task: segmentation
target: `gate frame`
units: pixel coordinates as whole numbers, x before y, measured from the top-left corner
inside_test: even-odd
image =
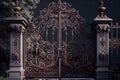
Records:
[[[19,15],[20,7],[19,8],[18,3],[16,3],[15,12],[15,16],[10,18],[7,18],[6,20],[10,25],[9,30],[10,28],[10,37],[11,35],[10,42],[10,54],[11,52],[10,60],[11,58],[10,65],[11,63],[10,67],[9,74],[11,80],[22,80],[26,77],[24,76],[23,61],[23,34],[25,30],[28,25],[28,23],[24,18]],[[102,0],[101,0],[100,13],[100,15],[95,18],[92,24],[92,27],[95,29],[96,33],[96,61],[97,59],[96,66],[96,79],[99,80],[111,80],[111,75],[108,68],[109,64],[109,28],[112,21],[112,19],[105,16],[104,13],[104,8],[106,8],[102,5],[102,3],[103,5]],[[12,55],[13,54],[15,54],[16,55],[14,51],[15,51],[13,47],[14,43],[13,42],[14,37],[16,39],[14,36],[12,36],[14,33],[15,31],[18,35],[17,38],[19,39],[18,44],[20,45],[16,45],[20,48],[19,51],[17,58],[18,63],[16,65],[16,60],[13,60]],[[104,52],[102,52],[102,46],[104,50],[105,50],[106,55],[107,53],[107,56],[103,56]],[[103,44],[100,42],[105,41],[107,41]],[[103,36],[103,39],[104,40],[99,40],[102,39]],[[104,44],[106,46],[104,47],[103,47]],[[18,1],[19,0],[15,1],[18,2]],[[101,34],[102,36],[100,36]]]

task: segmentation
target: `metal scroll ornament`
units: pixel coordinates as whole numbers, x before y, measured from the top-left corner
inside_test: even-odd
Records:
[[[71,48],[74,51],[74,48],[76,45],[73,44],[77,41],[74,40],[76,37],[77,39],[80,32],[80,27],[81,27],[84,20],[79,14],[79,11],[78,11],[71,7],[72,6],[65,2],[62,3],[61,0],[59,0],[58,3],[52,2],[47,6],[49,7],[42,9],[44,10],[40,10],[40,15],[35,18],[32,20],[28,29],[26,40],[26,49],[27,53],[26,58],[26,68],[28,71],[28,73],[32,66],[32,68],[37,68],[37,70],[36,71],[32,70],[32,72],[37,74],[38,76],[36,77],[59,77],[60,79],[61,75],[62,65],[64,65],[68,66],[72,68],[76,66],[78,66],[78,68],[82,67],[87,66],[92,63],[92,60],[90,60],[89,56],[85,56],[79,55],[78,59],[77,57],[77,63],[74,56],[73,55],[74,53],[75,52],[71,52]],[[80,61],[86,61],[81,64],[83,66],[80,66]],[[79,54],[78,50],[75,49],[75,51]],[[30,74],[30,75],[35,76],[37,75],[34,74]],[[72,62],[72,63],[70,62],[71,60]],[[77,49],[79,48],[78,46]],[[73,54],[69,54],[72,53],[73,53]],[[41,72],[39,73],[36,72]],[[70,43],[74,43],[72,44]],[[71,46],[75,46],[73,47]],[[81,56],[83,57],[80,57]]]
[[[31,35],[31,38],[28,38],[27,41],[28,45],[27,43],[27,49],[29,49],[29,55],[27,56],[28,58],[29,63],[28,64],[35,67],[42,68],[53,66],[55,64],[54,60],[55,61],[54,59],[55,55],[53,51],[55,50],[52,50],[52,45],[49,43],[45,41],[39,41],[39,40],[38,36],[34,35]]]

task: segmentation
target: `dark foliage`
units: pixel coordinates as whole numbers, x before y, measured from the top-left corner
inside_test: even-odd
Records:
[[[6,17],[10,16],[12,11],[11,12],[11,7],[12,7],[10,3],[10,0],[2,0],[0,3],[0,11],[1,9],[0,14],[0,18]]]
[[[12,11],[12,7],[10,1],[11,0],[2,0],[0,3],[0,11],[1,9],[0,14],[0,76],[6,77],[7,75],[7,71],[9,68],[9,60],[10,62],[9,57],[10,53],[9,52],[9,33],[7,33],[6,28],[9,26],[4,22],[4,18],[7,17],[11,16]]]
[[[3,23],[5,22],[0,22],[0,67],[1,65],[0,72],[0,76],[5,76],[3,77],[7,76],[7,71],[9,68],[9,60],[10,62],[9,57],[10,56],[9,49],[9,35],[6,30],[7,25],[5,24]]]

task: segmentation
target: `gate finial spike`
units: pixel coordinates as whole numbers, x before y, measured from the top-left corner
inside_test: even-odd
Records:
[[[15,17],[21,16],[20,15],[21,7],[18,5],[20,5],[18,0],[16,0],[15,3],[14,11],[15,13],[14,12]]]
[[[61,10],[61,6],[62,2],[61,0],[58,0],[59,10]]]
[[[60,0],[58,0],[58,4],[61,5],[62,3],[62,1]]]
[[[61,0],[59,0],[58,3],[61,3]]]
[[[104,17],[105,16],[104,13],[106,9],[106,7],[104,5],[104,1],[102,0],[100,0],[100,4],[99,11],[99,15],[100,17]]]

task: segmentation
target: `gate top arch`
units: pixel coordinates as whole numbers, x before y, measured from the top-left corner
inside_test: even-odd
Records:
[[[71,5],[69,3],[65,2],[62,3],[61,0],[59,0],[58,3],[54,2],[51,2],[48,6],[48,7],[41,10],[40,9],[40,13],[39,16],[38,16],[32,20],[32,24],[37,27],[40,27],[42,31],[46,26],[47,28],[52,27],[54,29],[58,29],[58,27],[62,27],[61,28],[66,30],[68,26],[69,27],[72,27],[76,32],[78,27],[79,29],[80,23],[81,21],[81,23],[83,22],[83,18],[79,15],[79,11],[71,7]],[[63,25],[58,25],[61,24]]]

